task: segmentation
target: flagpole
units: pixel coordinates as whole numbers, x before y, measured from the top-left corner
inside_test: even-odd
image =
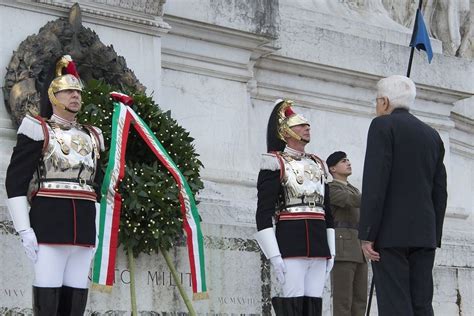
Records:
[[[411,49],[408,66],[407,73],[407,77],[410,77],[411,70],[414,53],[414,51],[415,47],[411,47]],[[422,5],[423,0],[420,0],[418,9],[421,11]],[[417,22],[416,19],[417,19],[417,15],[415,12],[415,17],[414,30],[415,30]]]

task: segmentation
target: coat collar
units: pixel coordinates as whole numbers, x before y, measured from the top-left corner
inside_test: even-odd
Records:
[[[391,114],[398,113],[408,113],[409,111],[409,109],[408,108],[398,107],[400,108],[395,108],[391,113]]]

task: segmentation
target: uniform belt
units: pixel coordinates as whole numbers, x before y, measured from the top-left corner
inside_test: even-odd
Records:
[[[297,203],[285,205],[280,206],[280,207],[276,210],[281,211],[287,210],[293,208],[303,208],[320,209],[324,209],[324,205],[323,205],[319,203],[311,202],[305,202],[301,203]]]
[[[280,212],[276,219],[277,221],[298,220],[306,220],[310,219],[321,220],[325,220],[325,215],[324,213],[316,212],[307,212],[309,211],[303,212],[293,212],[293,213],[284,211],[286,212]]]
[[[299,206],[305,204],[303,205],[314,206],[321,206],[324,202],[324,197],[321,195],[316,193],[310,196],[303,195],[299,197],[294,197],[288,198],[286,202],[286,206],[294,206],[298,205]]]
[[[316,213],[325,214],[325,212],[323,208],[319,206],[311,207],[310,208],[307,204],[304,204],[300,205],[296,205],[286,206],[281,210],[276,213],[299,213],[303,212],[312,213]]]
[[[84,185],[88,185],[94,187],[94,188],[98,187],[98,185],[92,181],[83,179],[81,178],[68,178],[70,179],[62,178],[43,178],[39,179],[40,184],[41,183],[46,182],[66,182],[77,183],[82,186]]]
[[[92,191],[84,190],[72,189],[68,189],[58,188],[60,189],[52,188],[40,188],[39,190],[33,193],[33,196],[45,197],[60,198],[78,199],[87,200],[91,201],[96,202],[97,198],[95,191],[91,190]],[[91,188],[90,186],[87,188]]]
[[[321,207],[309,207],[305,206],[303,207],[296,207],[286,208],[282,210],[276,212],[275,218],[277,222],[281,220],[286,220],[309,219],[320,219],[325,220],[325,210]]]
[[[334,223],[334,227],[337,228],[345,228],[354,229],[358,229],[358,225],[359,224],[346,221],[335,221]]]

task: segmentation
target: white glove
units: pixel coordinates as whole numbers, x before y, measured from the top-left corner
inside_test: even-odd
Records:
[[[21,238],[23,246],[24,246],[27,257],[34,263],[36,263],[37,259],[37,253],[39,249],[36,236],[32,228],[28,228],[28,229],[20,231],[19,234]]]
[[[281,284],[285,284],[285,279],[286,267],[281,255],[279,255],[274,257],[270,258],[270,261],[273,267],[276,277],[277,281]]]
[[[327,281],[328,277],[329,279],[330,273],[334,265],[334,256],[333,256],[329,259],[327,259],[326,266],[326,274],[325,276]]]
[[[327,259],[326,268],[326,279],[328,279],[330,275],[330,273],[334,265],[334,261],[336,252],[335,245],[335,229],[331,228],[327,228],[329,229],[326,229],[327,235],[327,239],[331,257],[330,259]]]

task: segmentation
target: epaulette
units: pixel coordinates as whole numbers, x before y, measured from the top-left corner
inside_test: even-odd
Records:
[[[274,153],[265,153],[261,155],[260,169],[263,170],[268,170],[275,171],[280,170],[282,169],[281,164],[281,158],[278,154]]]
[[[27,113],[23,119],[18,129],[17,134],[21,134],[26,136],[35,141],[40,141],[46,139],[45,134],[47,135],[48,132],[45,123],[44,119],[39,116],[34,117]]]
[[[92,133],[98,142],[99,144],[100,151],[104,151],[105,149],[104,140],[103,135],[101,129],[95,126],[89,125],[83,125],[84,127]]]
[[[321,158],[314,154],[310,154],[310,155],[314,162],[319,162],[323,169],[326,180],[326,184],[328,179],[329,171],[327,165],[324,160],[321,159]]]

